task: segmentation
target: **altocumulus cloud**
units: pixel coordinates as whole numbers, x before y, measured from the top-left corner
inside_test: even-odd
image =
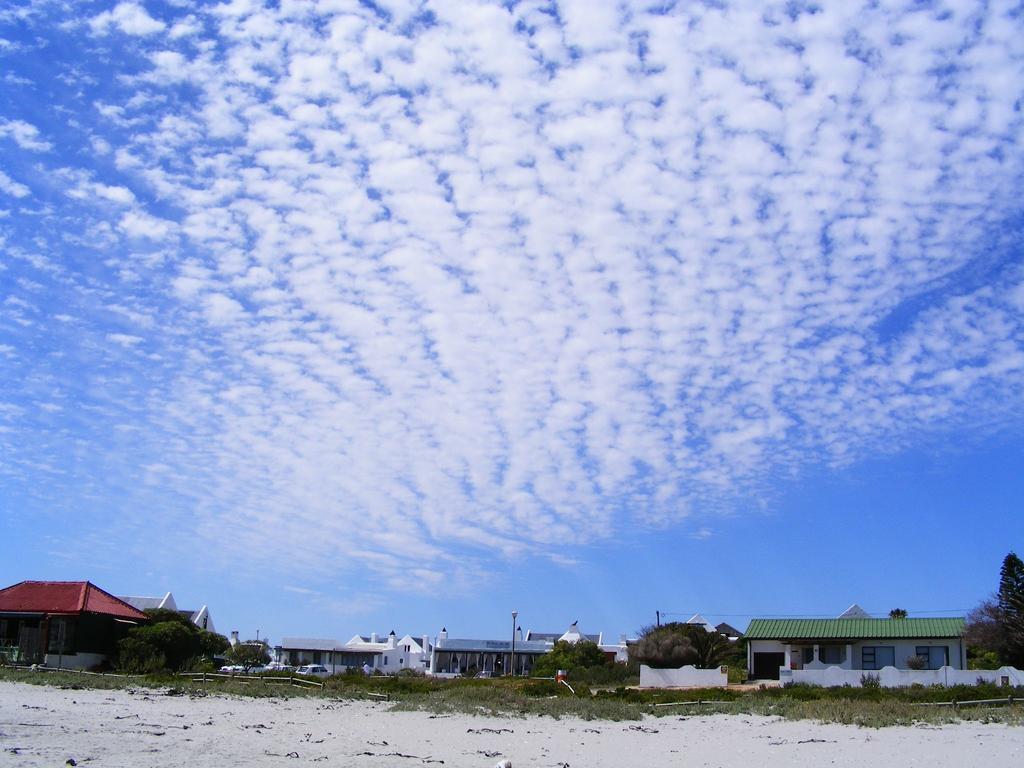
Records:
[[[76,174],[44,156],[60,139],[20,119],[0,123],[5,147],[70,189],[60,208],[4,174],[0,188],[42,219],[70,223],[85,245],[105,248],[107,291],[124,301],[98,376],[121,399],[103,405],[85,442],[103,441],[105,419],[133,432],[132,447],[159,443],[161,474],[150,478],[191,500],[183,524],[211,539],[229,521],[233,536],[217,545],[278,565],[333,570],[339,559],[383,572],[415,561],[428,584],[439,569],[471,569],[475,553],[551,553],[555,544],[587,544],[629,525],[669,525],[763,484],[775,471],[808,471],[1001,419],[1019,426],[1024,362],[1024,276],[1019,258],[1022,112],[1021,16],[1012,3],[784,3],[406,2],[264,3],[235,1],[197,9],[124,2],[64,26],[85,71],[65,71],[85,95],[63,106],[77,115],[85,159],[62,153],[61,163],[93,168]],[[39,260],[25,233],[6,222],[20,272],[60,269],[65,285],[96,292],[95,277]],[[24,428],[24,403],[47,393],[25,390],[9,416],[15,436]],[[298,554],[279,564],[264,531]],[[12,345],[35,320],[29,299]]]

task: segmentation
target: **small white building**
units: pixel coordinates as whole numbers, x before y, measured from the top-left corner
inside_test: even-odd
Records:
[[[334,674],[343,673],[349,669],[362,669],[366,667],[387,674],[394,674],[404,669],[429,672],[431,645],[426,635],[416,638],[406,634],[399,640],[393,630],[384,640],[376,633],[366,636],[357,634],[344,644],[334,639],[285,637],[275,649],[275,656],[279,662],[295,666],[310,664],[322,664]]]
[[[369,636],[355,635],[339,650],[355,653],[373,653],[375,658],[369,663],[370,667],[386,674],[394,674],[405,669],[423,672],[429,671],[431,661],[430,656],[431,644],[427,635],[415,638],[407,634],[399,640],[393,629],[386,638],[382,639],[375,633]]]
[[[622,635],[617,643],[604,643],[603,634],[584,634],[578,626],[578,622],[574,621],[567,630],[561,633],[548,633],[529,630],[524,636],[520,628],[516,628],[514,645],[512,640],[496,640],[449,638],[446,628],[439,634],[433,650],[430,673],[434,675],[452,677],[465,674],[476,674],[500,676],[507,674],[514,666],[514,673],[519,676],[529,675],[536,659],[552,650],[556,642],[567,642],[573,644],[586,641],[595,643],[605,654],[609,660],[625,662],[628,658],[628,648],[626,636]]]
[[[859,684],[864,673],[876,673],[888,668],[898,671],[966,670],[966,648],[963,638],[965,620],[961,617],[931,618],[873,618],[854,615],[832,619],[753,619],[745,634],[748,641],[748,671],[752,679],[774,679],[815,684]],[[880,679],[906,679],[913,683],[912,675],[892,675],[888,673]],[[935,682],[934,675],[921,675],[922,681]]]

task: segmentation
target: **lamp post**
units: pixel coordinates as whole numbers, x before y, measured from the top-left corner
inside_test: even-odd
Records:
[[[512,612],[512,638],[511,649],[510,672],[511,677],[515,675],[515,651],[516,629],[516,620],[518,615],[518,611],[514,610]]]

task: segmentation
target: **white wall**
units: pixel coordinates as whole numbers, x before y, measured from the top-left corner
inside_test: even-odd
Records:
[[[877,677],[882,687],[908,687],[915,684],[926,685],[974,685],[980,680],[1002,686],[1002,678],[1007,678],[1011,686],[1024,685],[1024,672],[1011,667],[1004,667],[998,670],[960,670],[949,666],[936,670],[905,670],[887,667],[877,671],[850,670],[834,667],[823,669],[781,670],[780,683],[797,683],[827,687],[837,687],[842,686],[861,687],[863,676]]]
[[[107,658],[105,654],[80,652],[73,654],[46,654],[44,657],[43,666],[56,668],[88,670],[103,663]]]
[[[640,671],[640,688],[724,687],[728,685],[727,667],[723,666],[711,669],[698,669],[690,665],[675,669],[655,669],[641,664]]]

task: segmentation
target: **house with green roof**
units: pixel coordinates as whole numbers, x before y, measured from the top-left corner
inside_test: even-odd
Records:
[[[884,670],[926,672],[945,670],[966,670],[966,648],[963,638],[965,620],[961,617],[926,618],[872,618],[856,605],[836,619],[785,619],[759,618],[751,620],[745,635],[748,642],[748,671],[751,679],[776,679],[823,684],[842,684],[859,679],[864,674],[877,674]],[[946,677],[922,675],[922,682],[936,678],[935,682],[942,682]],[[831,675],[821,674],[831,670]]]

